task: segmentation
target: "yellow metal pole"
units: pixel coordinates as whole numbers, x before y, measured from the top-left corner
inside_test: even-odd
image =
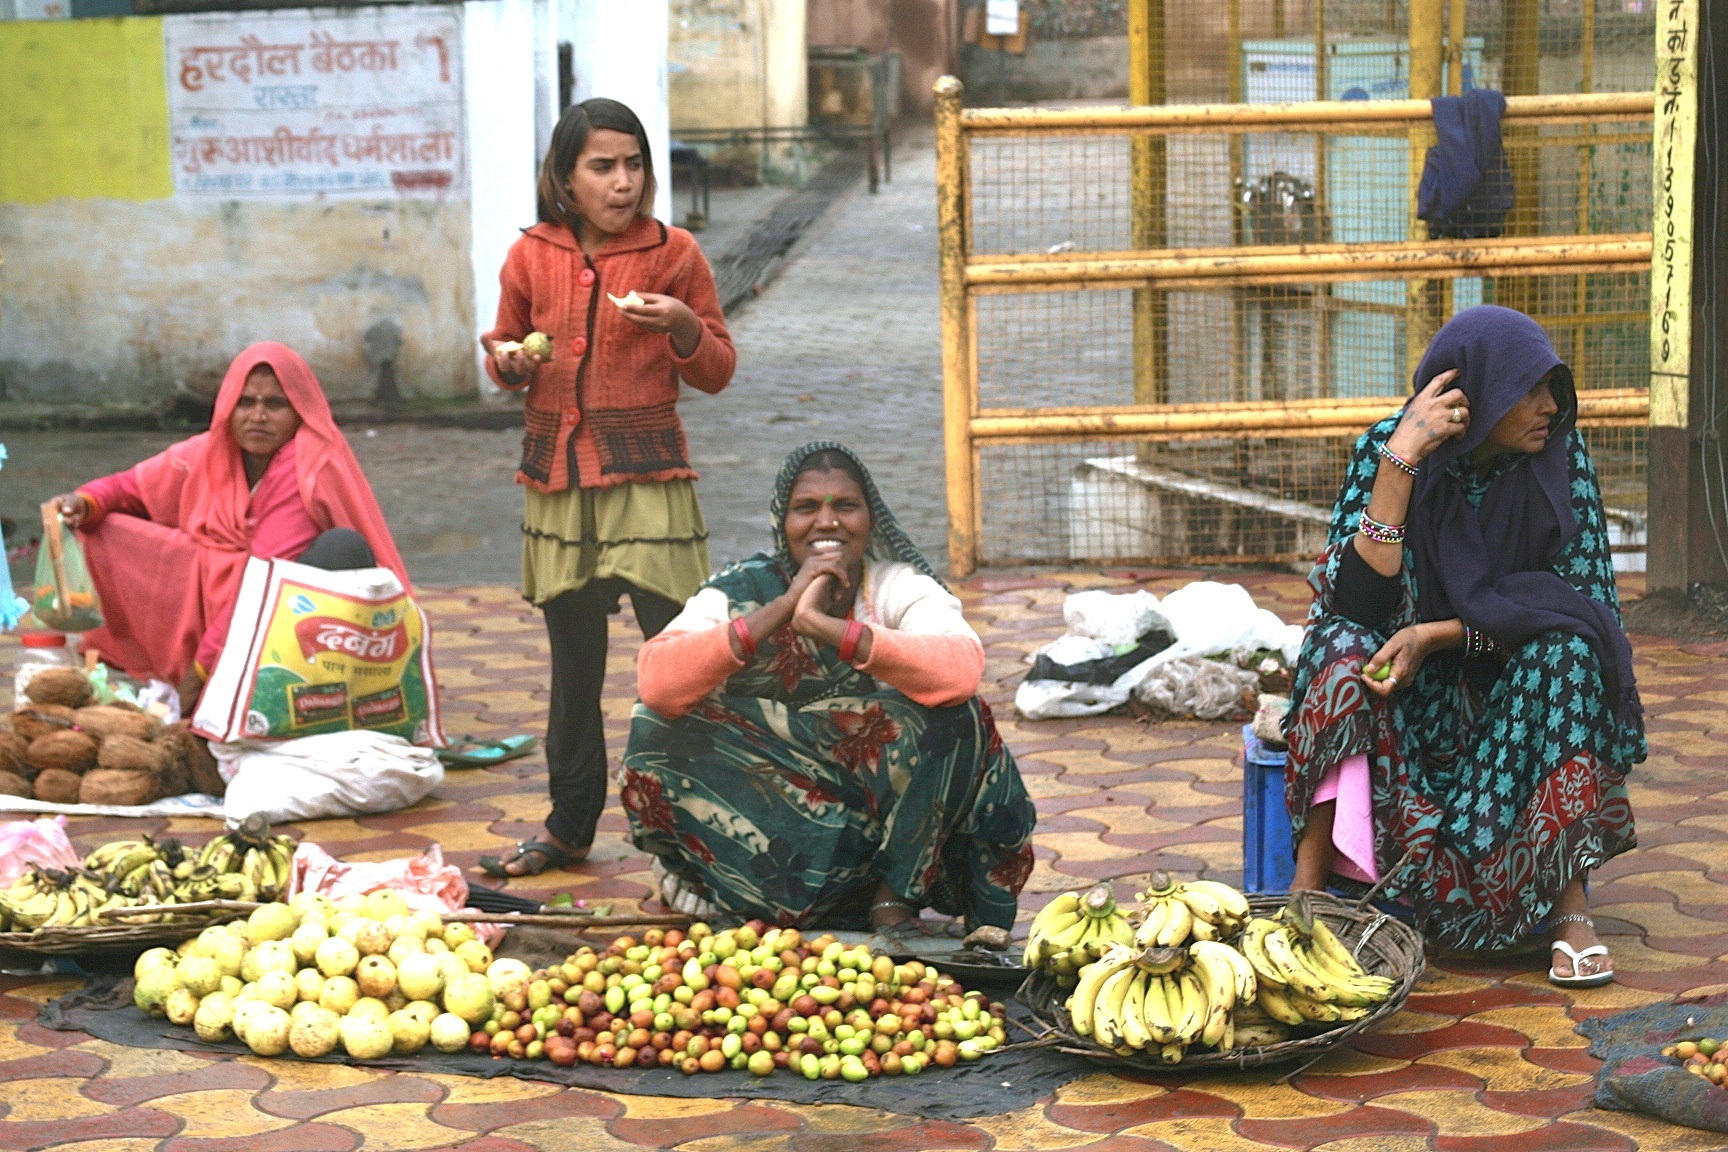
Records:
[[[1365,398],[1353,400],[1324,400],[1171,405],[1108,409],[991,409],[971,420],[972,435],[979,440],[1029,442],[1068,439],[1101,439],[1129,435],[1218,437],[1233,434],[1273,431],[1281,435],[1326,435],[1363,428],[1400,409],[1399,399]],[[1591,425],[1641,423],[1649,413],[1649,396],[1640,388],[1578,392],[1579,421]]]
[[[1333,132],[1407,134],[1411,121],[1427,120],[1431,115],[1427,99],[1328,101],[1269,104],[1177,104],[1158,107],[982,108],[965,110],[960,117],[969,136],[1042,136],[1066,134],[1133,135],[1152,128],[1166,134],[1301,132],[1322,124]],[[1649,91],[1509,97],[1503,120],[1521,125],[1588,125],[1598,121],[1620,121],[1651,116],[1655,99]]]
[[[965,284],[965,266],[970,249],[966,226],[969,197],[968,147],[960,117],[964,88],[957,78],[945,75],[935,83],[935,105],[940,301],[941,316],[949,570],[955,578],[971,575],[978,563],[977,513],[975,492],[976,452],[971,433],[971,421],[978,407],[972,345],[971,303]]]
[[[1138,135],[1131,140],[1131,244],[1137,250],[1159,249],[1166,244],[1167,144],[1162,136]],[[1161,291],[1142,289],[1133,294],[1133,396],[1137,403],[1168,403],[1168,329],[1167,296]],[[1166,101],[1164,0],[1129,0],[1130,103],[1140,106],[1161,105]]]
[[[1465,61],[1466,19],[1466,0],[1449,0],[1448,12],[1447,59],[1446,91],[1448,95],[1457,96],[1462,94],[1462,80]]]
[[[1540,0],[1504,0],[1502,18],[1502,68],[1501,87],[1508,100],[1540,93]],[[1537,130],[1529,126],[1509,123],[1502,134],[1513,185],[1514,203],[1506,221],[1505,235],[1528,236],[1540,234],[1541,172]],[[1535,315],[1539,310],[1538,282],[1525,276],[1498,280],[1495,299],[1501,304]]]
[[[1442,94],[1444,0],[1411,0],[1409,8],[1410,98],[1425,101]],[[1413,375],[1428,344],[1444,320],[1450,291],[1437,282],[1413,278],[1407,282],[1406,375]],[[1408,192],[1410,240],[1427,240],[1427,225],[1417,215],[1419,181],[1428,149],[1437,141],[1431,118],[1411,126],[1409,142]]]

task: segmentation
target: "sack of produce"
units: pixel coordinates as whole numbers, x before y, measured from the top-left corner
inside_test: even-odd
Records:
[[[444,744],[431,651],[430,626],[423,612],[389,569],[329,571],[285,561],[252,558],[248,563],[226,643],[193,719],[193,731],[217,741],[290,739],[358,729],[397,736],[419,745],[437,747]]]

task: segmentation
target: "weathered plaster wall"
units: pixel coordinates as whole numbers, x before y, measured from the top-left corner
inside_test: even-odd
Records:
[[[284,341],[306,356],[332,398],[369,396],[375,381],[363,355],[361,335],[376,320],[394,318],[404,334],[397,381],[407,396],[450,397],[475,393],[467,203],[418,200],[354,203],[128,201],[58,199],[41,205],[0,204],[0,377],[7,400],[141,401],[162,400],[177,386],[212,387],[238,350],[260,338]]]
[[[800,126],[807,122],[807,74],[805,0],[671,0],[668,56],[670,61],[669,94],[673,128]]]

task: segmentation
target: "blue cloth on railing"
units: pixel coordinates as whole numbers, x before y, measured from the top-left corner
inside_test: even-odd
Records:
[[[1513,201],[1513,182],[1502,144],[1500,121],[1506,109],[1506,99],[1499,91],[1477,88],[1456,97],[1439,97],[1430,101],[1438,142],[1428,150],[1418,193],[1418,216],[1428,223],[1431,238],[1486,238],[1500,235]]]

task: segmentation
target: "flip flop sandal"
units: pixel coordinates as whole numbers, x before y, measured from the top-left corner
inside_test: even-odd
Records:
[[[1559,974],[1552,963],[1548,975],[1548,981],[1558,987],[1583,989],[1603,986],[1613,981],[1615,974],[1611,967],[1605,971],[1582,975],[1583,961],[1599,956],[1606,957],[1610,954],[1607,946],[1599,943],[1577,950],[1564,940],[1555,939],[1550,945],[1551,951],[1560,953],[1570,960],[1572,975],[1566,976]],[[1593,925],[1589,917],[1578,914],[1571,914],[1554,919],[1553,924],[1572,922]]]
[[[511,857],[481,856],[477,865],[487,874],[499,878],[510,879],[537,875],[554,868],[563,868],[587,858],[587,851],[570,852],[554,844],[537,840],[526,840],[517,843]],[[509,871],[507,865],[532,856],[539,856],[542,862],[536,866],[531,862],[527,869],[519,873]]]
[[[448,748],[437,750],[436,755],[446,768],[474,768],[491,766],[529,755],[537,748],[538,742],[535,737],[527,735],[515,735],[501,739],[482,739],[466,735]]]

